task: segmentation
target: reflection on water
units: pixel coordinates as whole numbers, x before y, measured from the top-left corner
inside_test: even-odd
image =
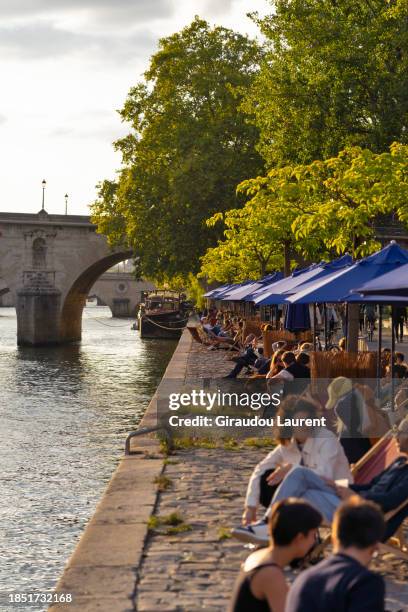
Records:
[[[90,517],[123,451],[126,434],[136,426],[151,398],[175,347],[174,341],[141,340],[136,332],[130,330],[131,320],[110,319],[110,311],[104,307],[89,307],[84,312],[82,344],[51,348],[16,348],[16,321],[14,309],[0,308],[0,375],[1,389],[0,412],[0,552],[0,591],[26,592],[52,589],[84,526]]]

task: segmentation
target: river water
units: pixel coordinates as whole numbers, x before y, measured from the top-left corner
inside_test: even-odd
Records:
[[[0,556],[0,593],[45,591],[53,588],[123,453],[126,434],[136,427],[154,392],[176,345],[172,340],[141,340],[137,332],[130,330],[131,320],[112,319],[107,307],[86,307],[83,317],[83,338],[81,344],[50,348],[16,348],[16,319],[14,309],[0,308]]]

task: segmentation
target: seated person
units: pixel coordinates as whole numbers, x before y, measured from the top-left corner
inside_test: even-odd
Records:
[[[258,370],[257,375],[261,376],[264,378],[265,378],[271,366],[272,359],[270,358],[271,359],[266,359],[264,363]]]
[[[218,334],[218,337],[226,337],[231,338],[234,332],[233,324],[232,323],[231,319],[226,319],[226,320]]]
[[[295,375],[294,381],[286,383],[285,388],[285,394],[292,393],[296,393],[301,394],[306,390],[310,383],[311,374],[310,369],[310,357],[308,353],[301,351],[296,356],[297,372]],[[301,366],[301,369],[299,370],[298,366]]]
[[[393,376],[394,380],[392,380],[391,375],[392,368],[390,364],[385,367],[385,376],[381,383],[380,398],[383,404],[391,400],[393,393],[397,393],[401,385],[403,385],[407,378],[408,371],[406,366],[401,364],[395,363],[393,369]]]
[[[210,336],[218,336],[221,332],[223,328],[223,324],[222,319],[218,314],[214,325],[211,325],[208,319],[204,322],[203,323],[203,327]]]
[[[309,384],[311,376],[310,370],[302,361],[309,361],[307,353],[299,353],[298,359],[302,354],[301,361],[298,361],[294,352],[290,351],[286,351],[282,356],[282,360],[284,367],[281,371],[274,375],[270,373],[267,374],[268,384],[270,386],[280,383],[283,387],[283,395],[294,394],[300,394],[305,391]]]
[[[212,329],[212,325],[209,322],[209,321],[208,317],[202,317],[201,322],[203,328],[207,333]]]
[[[402,456],[398,458],[386,469],[374,478],[367,484],[351,484],[347,487],[341,486],[329,479],[321,477],[307,467],[299,466],[293,468],[287,475],[272,498],[272,503],[291,496],[301,497],[318,507],[327,521],[331,523],[336,509],[342,501],[357,493],[362,498],[377,503],[385,513],[396,510],[405,502],[408,502],[408,417],[400,423],[396,435],[396,440]],[[235,531],[240,532],[235,537],[248,542],[261,543],[266,543],[267,539],[266,521],[269,513],[269,508],[263,520]],[[383,542],[394,534],[402,522],[408,515],[408,503],[407,503],[387,521]]]
[[[285,610],[287,612],[358,612],[384,612],[385,585],[382,576],[370,571],[368,567],[373,555],[384,536],[385,528],[384,517],[378,506],[372,502],[364,501],[357,497],[351,497],[349,501],[342,503],[336,511],[333,524],[333,534],[334,554],[315,566],[302,572],[295,580],[290,589]]]
[[[395,363],[393,370],[394,370],[393,376],[397,379],[402,379],[407,378],[408,371],[407,366],[403,364]],[[391,369],[389,365],[389,372],[391,376]]]
[[[349,466],[343,450],[336,436],[326,428],[322,427],[317,430],[311,428],[303,427],[290,429],[285,426],[284,431],[285,436],[280,438],[280,444],[272,451],[255,467],[248,484],[243,517],[243,524],[248,525],[252,522],[256,521],[257,509],[260,504],[266,508],[270,505],[273,494],[280,483],[293,466],[301,464],[313,470],[316,474],[332,479],[346,479],[352,482],[352,477]],[[283,418],[289,417],[300,418],[315,418],[318,414],[317,406],[314,402],[294,396],[289,396],[281,405],[278,414]]]
[[[213,326],[209,331],[215,335],[218,336],[220,333],[222,329],[222,327],[221,323],[217,321],[216,325]]]
[[[321,514],[308,503],[301,500],[291,498],[280,502],[273,507],[269,521],[269,547],[253,552],[246,560],[237,581],[229,608],[230,612],[284,612],[288,587],[283,569],[296,559],[305,557],[315,543],[317,531],[322,519]]]
[[[309,377],[307,378],[310,378],[310,357],[308,353],[309,352],[304,352],[302,349],[296,356],[296,362],[302,366],[303,366],[309,369]]]
[[[301,342],[299,346],[299,353],[308,353],[313,351],[313,344],[310,342]]]
[[[202,326],[205,332],[208,337],[208,343],[214,346],[212,348],[217,348],[220,346],[226,346],[230,347],[234,344],[234,340],[235,330],[233,326],[231,321],[228,320],[224,327],[219,325],[218,324],[212,328],[205,317],[202,321]]]
[[[353,386],[351,379],[343,376],[339,376],[332,380],[328,387],[328,392],[329,398],[325,408],[328,410],[333,410],[338,420],[338,431],[340,435],[340,440],[348,460],[351,464],[356,462],[372,447],[369,438],[363,433],[364,425],[369,421],[363,397],[357,388]]]
[[[258,347],[256,352],[257,352],[258,357],[254,363],[254,367],[258,372],[262,369],[268,364],[272,361],[264,356],[264,351],[263,347]]]
[[[282,360],[284,367],[281,371],[276,374],[269,373],[267,376],[268,379],[272,379],[288,381],[292,381],[296,378],[305,378],[310,379],[310,369],[301,363],[297,362],[295,354],[291,351],[285,351],[282,356]]]
[[[272,358],[260,368],[257,373],[253,374],[252,378],[261,378],[265,379],[267,377],[269,372],[273,372],[275,374],[282,370],[284,367],[282,360],[282,356],[285,351],[283,350],[278,350],[274,352]]]
[[[223,378],[230,378],[235,379],[239,374],[244,367],[248,367],[253,365],[256,361],[257,357],[255,350],[256,342],[256,338],[254,334],[249,334],[245,340],[244,344],[245,346],[243,353],[235,358],[236,364],[232,371],[226,376]]]

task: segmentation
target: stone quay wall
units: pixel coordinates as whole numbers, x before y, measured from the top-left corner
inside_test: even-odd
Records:
[[[224,612],[227,608],[240,566],[250,551],[230,536],[230,528],[240,523],[247,482],[254,467],[272,448],[265,446],[259,448],[257,443],[234,445],[226,442],[214,448],[210,443],[179,447],[168,457],[162,455],[155,438],[135,438],[133,447],[139,454],[123,458],[95,513],[72,556],[58,585],[58,591],[72,592],[75,598],[74,604],[54,606],[52,610],[119,612]],[[185,330],[163,378],[163,384],[174,379],[174,384],[185,379],[221,378],[231,370],[230,354],[223,350],[209,351],[207,347],[193,341]],[[408,608],[408,564],[392,555],[381,555],[374,561],[373,568],[385,577],[387,591],[386,608],[392,612]],[[140,426],[154,426],[156,422],[156,405],[153,399]],[[162,520],[175,513],[183,522],[178,528],[170,529]],[[147,523],[154,516],[157,523],[149,531]],[[295,574],[287,572],[288,580],[293,580]]]

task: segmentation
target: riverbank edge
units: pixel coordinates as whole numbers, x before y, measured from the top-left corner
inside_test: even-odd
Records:
[[[154,479],[162,474],[164,467],[164,457],[160,455],[159,443],[156,437],[140,435],[131,440],[131,452],[138,453],[123,457],[111,478],[93,514],[71,556],[56,586],[55,593],[71,593],[73,598],[72,603],[61,603],[52,605],[49,610],[53,612],[67,611],[72,612],[134,612],[139,570],[148,533],[147,521],[155,510],[159,493]],[[185,380],[188,359],[193,339],[188,330],[184,330],[160,383],[170,380]],[[157,422],[157,391],[149,404],[138,428],[155,426]]]

